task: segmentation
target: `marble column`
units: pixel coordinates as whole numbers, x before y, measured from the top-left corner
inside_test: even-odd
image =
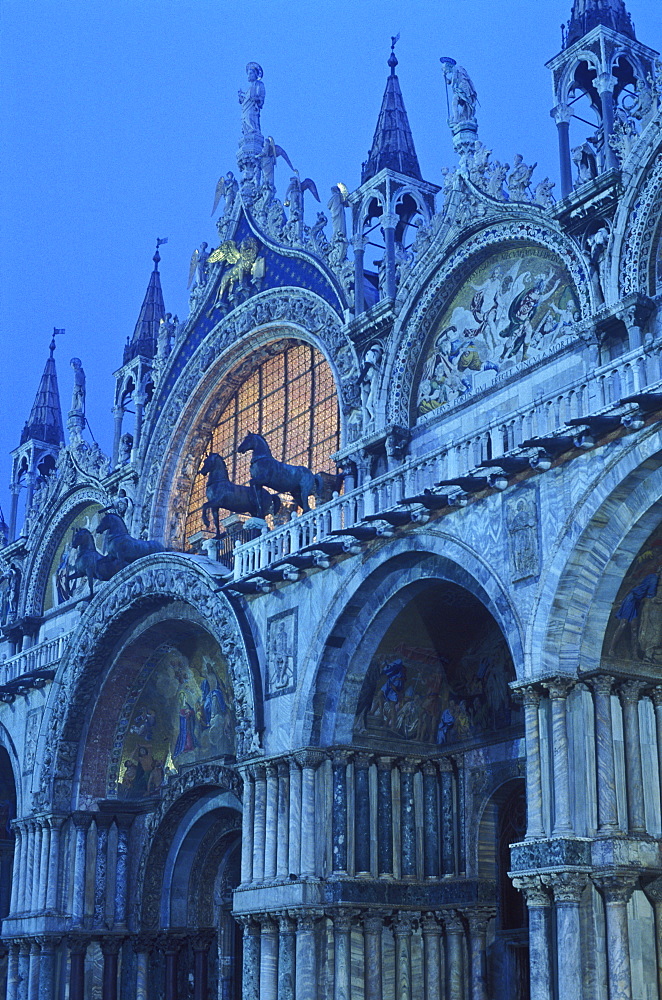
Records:
[[[13,939],[7,942],[8,948],[7,974],[6,991],[6,1000],[17,1000],[18,990],[19,964],[19,945],[17,939]]]
[[[315,798],[315,773],[324,756],[319,752],[311,751],[306,751],[296,756],[302,768],[301,821],[301,833],[300,837],[301,851],[301,875],[310,877],[316,875],[316,821]]]
[[[285,913],[280,913],[278,917],[278,1000],[294,1000],[295,958],[295,926],[293,920]]]
[[[539,876],[513,876],[512,881],[515,888],[523,892],[527,901],[529,933],[530,1000],[552,1000],[552,985],[550,956],[551,898],[548,889],[543,885]]]
[[[581,939],[579,906],[582,893],[587,883],[587,876],[574,872],[559,872],[542,876],[543,883],[550,886],[553,890],[556,919],[556,948],[558,964],[558,1000],[575,1000],[581,996],[582,988]]]
[[[102,992],[102,1000],[118,1000],[118,958],[120,950],[122,946],[123,939],[119,937],[104,936],[101,940],[101,946],[103,957]]]
[[[29,964],[29,969],[28,1000],[39,1000],[39,979],[41,951],[39,940],[35,939],[31,939],[30,945]]]
[[[69,1000],[85,1000],[85,958],[89,942],[88,938],[80,936],[71,936],[68,941],[70,956],[69,995]]]
[[[571,115],[571,109],[565,105],[558,105],[551,112],[557,126],[559,153],[561,173],[561,195],[564,199],[571,192],[573,188],[569,133],[569,122]]]
[[[218,927],[217,944],[218,966],[219,1000],[231,1000],[235,990],[235,985],[238,967],[235,940],[235,922],[231,913],[227,911],[221,911]]]
[[[295,1000],[315,1000],[318,996],[316,949],[315,936],[315,915],[310,911],[297,916],[295,978]]]
[[[352,916],[350,912],[340,910],[333,914],[334,949],[334,983],[333,1000],[350,1000],[351,994],[351,936]]]
[[[464,994],[464,965],[463,950],[464,926],[460,917],[454,912],[444,913],[443,918],[446,930],[447,950],[447,1000],[463,1000]]]
[[[19,887],[22,881],[22,863],[23,841],[23,829],[20,821],[16,820],[12,822],[11,826],[15,836],[13,866],[10,903],[10,912],[13,916],[18,912],[19,900]]]
[[[288,761],[280,761],[277,767],[278,777],[277,829],[276,850],[277,848],[276,875],[286,878],[290,870],[289,865],[289,826],[290,792],[289,782],[290,778],[290,769]]]
[[[149,984],[149,958],[153,948],[154,943],[151,938],[145,936],[133,937],[131,943],[136,956],[135,966],[136,970],[136,979],[135,1000],[150,1000],[148,992]]]
[[[662,1000],[662,877],[659,877],[649,882],[643,884],[643,888],[646,895],[654,910],[655,935],[657,963],[658,997]]]
[[[278,929],[274,921],[264,917],[261,924],[260,951],[260,989],[259,994],[260,1000],[278,1000],[277,987],[278,961]]]
[[[46,909],[50,912],[57,911],[59,904],[58,894],[60,875],[60,861],[61,833],[64,820],[63,816],[53,815],[48,817],[48,822],[50,835],[49,839],[50,843],[48,857],[48,882],[45,903]]]
[[[108,848],[109,831],[113,820],[112,816],[104,814],[96,814],[95,819],[97,830],[97,842],[94,891],[94,923],[97,928],[102,928],[106,926],[106,904],[107,882]]]
[[[662,686],[658,685],[651,690],[651,696],[654,708],[656,724],[657,758],[658,760],[658,776],[660,787],[660,798],[662,803]],[[662,988],[659,995],[662,1000]],[[12,890],[12,899],[13,897],[13,888]]]
[[[265,842],[264,879],[276,877],[277,848],[278,818],[278,772],[276,764],[270,763],[266,765],[266,797],[265,820]]]
[[[624,682],[620,687],[619,694],[623,711],[623,719],[628,819],[630,833],[639,834],[646,832],[644,805],[642,760],[641,755],[639,713],[639,699],[644,683],[634,680]]]
[[[442,758],[438,761],[441,774],[441,791],[440,798],[442,854],[442,875],[455,875],[455,852],[454,819],[453,784],[453,773],[452,762],[447,758]]]
[[[366,754],[357,754],[354,761],[354,784],[355,816],[354,830],[355,836],[355,863],[354,867],[356,875],[369,875],[371,870],[370,865],[370,811],[369,770],[371,758]]]
[[[241,770],[241,774],[243,781],[242,818],[241,867],[241,883],[246,884],[251,882],[253,874],[253,830],[255,799],[255,789],[254,780],[250,768],[246,767]]]
[[[86,879],[86,862],[87,838],[92,819],[92,814],[84,812],[74,812],[72,816],[75,830],[72,914],[74,926],[80,926],[83,922],[85,911]]]
[[[238,919],[243,928],[242,1000],[259,1000],[260,996],[259,979],[260,957],[260,927],[251,916],[243,916]]]
[[[200,931],[194,935],[191,942],[194,962],[194,989],[193,1000],[208,1000],[209,994],[209,951],[214,935],[212,930]]]
[[[486,953],[487,927],[490,918],[494,916],[494,911],[484,907],[473,907],[466,912],[469,926],[470,956],[470,994],[471,1000],[488,1000],[487,989],[487,957]]]
[[[605,914],[607,945],[607,972],[609,1000],[632,1000],[632,990],[627,913],[627,903],[636,885],[637,876],[615,872],[603,872],[592,875],[592,879],[601,891],[605,904]]]
[[[40,875],[41,857],[41,849],[43,833],[43,827],[42,825],[45,821],[40,818],[33,820],[31,824],[33,831],[32,846],[31,883],[29,912],[37,911],[39,904]]]
[[[437,786],[437,766],[431,761],[426,761],[423,765],[423,806],[424,828],[424,878],[437,878],[440,873],[439,824]]]
[[[56,995],[56,983],[55,979],[56,965],[56,952],[62,938],[50,936],[44,936],[39,938],[40,950],[39,983],[38,994],[38,1000],[52,1000]]]
[[[423,966],[424,988],[424,1000],[441,1000],[442,996],[441,971],[441,927],[439,921],[434,913],[430,912],[424,915],[421,923],[423,942]]]
[[[544,683],[550,694],[552,722],[552,758],[554,805],[554,819],[552,835],[557,836],[573,832],[570,808],[568,740],[567,732],[566,709],[568,692],[573,683],[572,679],[559,677]]]
[[[377,760],[377,850],[378,876],[393,877],[393,848],[392,785],[392,758],[380,756]]]
[[[534,839],[544,837],[545,833],[543,821],[541,755],[540,743],[539,706],[542,694],[538,688],[532,685],[521,689],[524,710],[525,724],[527,825],[526,839]]]
[[[383,995],[382,982],[382,942],[383,918],[379,915],[368,913],[363,919],[364,961],[364,1000],[382,1000]]]
[[[289,762],[290,773],[289,780],[289,820],[288,843],[289,854],[288,873],[298,875],[301,871],[301,842],[302,776],[301,769],[295,759],[291,758]]]
[[[161,946],[165,956],[165,985],[164,1000],[179,1000],[178,993],[178,957],[182,941],[175,935],[171,935],[166,933]]]
[[[407,912],[399,912],[393,921],[393,929],[395,940],[395,1000],[412,1000],[411,939],[415,920],[417,915]]]
[[[347,870],[347,782],[346,775],[349,756],[347,751],[335,751],[332,758],[333,792],[332,817],[332,870],[334,874],[345,874]]]
[[[466,875],[466,842],[467,842],[465,825],[466,817],[466,771],[464,755],[454,755],[452,759],[455,768],[456,802],[456,818],[455,827],[457,842],[457,872],[461,875]]]
[[[394,299],[396,292],[395,269],[395,229],[399,221],[399,217],[393,212],[384,212],[380,219],[384,235],[385,246],[384,267],[385,272],[384,277],[384,286],[381,292],[381,297],[385,297],[389,299]]]
[[[129,831],[134,817],[121,815],[116,818],[117,828],[116,873],[114,907],[114,925],[119,929],[125,929],[127,921],[128,886],[128,867]]]
[[[31,948],[30,941],[23,937],[19,942],[18,977],[18,981],[17,1000],[29,1000],[28,993],[30,966],[30,958]]]
[[[599,675],[590,681],[594,696],[596,756],[598,827],[601,832],[612,833],[618,829],[618,822],[611,703],[613,678],[607,675]]]
[[[354,252],[354,261],[355,277],[354,286],[355,290],[354,295],[354,315],[359,316],[364,310],[364,257],[366,241],[364,237],[357,235],[351,241]]]
[[[39,866],[40,877],[38,882],[37,891],[34,898],[34,906],[36,910],[43,911],[46,907],[47,888],[50,884],[50,878],[49,863],[50,853],[51,831],[48,818],[43,818],[42,823],[41,846]]]
[[[253,833],[253,881],[259,881],[264,878],[265,866],[266,805],[266,773],[265,766],[261,764],[256,764],[253,769],[255,788],[255,799]]]
[[[420,761],[408,759],[399,761],[400,785],[400,826],[401,848],[400,870],[402,878],[415,878],[417,873],[416,856],[416,836],[414,790],[414,775]]]

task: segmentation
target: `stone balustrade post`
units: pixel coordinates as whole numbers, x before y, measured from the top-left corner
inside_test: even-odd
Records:
[[[279,782],[277,764],[269,763],[266,767],[266,799],[265,820],[266,824],[265,835],[264,879],[276,877],[277,856],[278,810],[278,788]]]
[[[393,919],[393,929],[395,940],[395,1000],[412,1000],[412,975],[411,952],[411,941],[415,921],[419,914],[407,912],[401,912]]]
[[[276,872],[278,876],[286,877],[289,873],[289,822],[290,800],[290,769],[288,761],[282,761],[277,764],[278,784],[277,814],[276,861]]]
[[[73,935],[68,938],[68,943],[70,955],[69,1000],[85,1000],[85,959],[90,938],[78,935]]]
[[[447,1000],[464,1000],[464,957],[463,953],[464,925],[459,915],[455,911],[445,912],[443,918],[446,931],[447,951]]]
[[[296,759],[291,758],[289,762],[290,773],[289,778],[289,787],[290,791],[289,802],[289,820],[288,843],[289,854],[288,867],[288,873],[297,874],[301,873],[301,826],[302,804],[302,771]]]
[[[382,944],[383,922],[382,916],[368,912],[363,918],[364,960],[364,994],[365,1000],[382,1000],[383,996],[382,977]]]
[[[355,862],[354,869],[356,875],[369,875],[371,871],[370,846],[370,793],[369,772],[371,757],[367,754],[357,754],[354,761],[354,782],[355,820],[354,824],[355,844]]]
[[[78,811],[72,814],[75,833],[73,875],[73,889],[72,914],[74,927],[82,925],[85,913],[87,840],[89,828],[92,821],[92,814]]]
[[[113,820],[112,814],[96,814],[95,819],[97,830],[97,842],[94,893],[94,923],[96,928],[102,928],[106,926],[106,911],[108,848],[109,831]]]
[[[442,875],[455,875],[455,837],[453,783],[453,769],[451,760],[447,758],[442,758],[438,761],[441,774],[441,793],[440,797],[442,854]]]
[[[523,703],[525,723],[527,824],[526,840],[545,837],[543,818],[542,777],[539,714],[541,692],[536,686],[529,685],[521,689]]]
[[[638,874],[611,871],[592,874],[591,878],[601,891],[605,904],[605,913],[607,948],[607,975],[609,1000],[632,1000],[632,988],[627,911],[627,903],[636,885]]]
[[[253,852],[255,793],[254,779],[250,767],[245,767],[240,770],[243,783],[242,808],[242,831],[241,854],[241,884],[247,884],[252,881],[253,873]]]
[[[472,907],[467,913],[469,929],[470,959],[471,970],[470,975],[470,994],[471,1000],[488,1000],[487,987],[487,926],[490,919],[495,915],[495,911],[487,907]]]
[[[570,807],[569,764],[568,742],[566,714],[567,710],[567,695],[574,682],[569,678],[558,677],[544,683],[550,694],[552,722],[552,760],[554,803],[554,819],[552,835],[557,836],[573,832]]]
[[[613,735],[611,701],[613,678],[607,675],[599,675],[590,681],[594,695],[597,788],[598,826],[601,832],[610,833],[617,830],[618,822]]]
[[[260,1000],[278,1000],[278,927],[272,919],[262,916],[261,921],[260,952],[260,987],[259,994]]]
[[[440,873],[439,818],[438,799],[438,774],[436,765],[431,761],[426,761],[423,765],[423,807],[424,829],[424,878],[437,878]]]
[[[103,958],[102,991],[102,1000],[118,1000],[118,960],[123,941],[121,936],[103,936],[100,941]]]
[[[402,878],[415,878],[417,874],[415,810],[414,791],[414,775],[420,762],[407,758],[399,761],[400,785],[400,834],[401,846],[400,873]]]
[[[393,877],[393,827],[392,804],[392,758],[381,756],[377,758],[377,858],[378,876],[383,877]]]
[[[316,911],[308,911],[297,915],[295,977],[295,1000],[317,1000],[318,995],[316,945],[315,938],[315,920],[317,915]]]
[[[441,1000],[442,995],[441,970],[441,937],[442,929],[438,918],[435,913],[429,912],[423,915],[421,924],[423,943],[423,966],[424,1000]]]
[[[588,876],[578,872],[558,872],[542,875],[542,882],[552,888],[556,918],[556,950],[558,962],[558,1000],[577,1000],[582,990],[581,931],[579,909],[581,896],[588,880]]]
[[[261,934],[260,927],[252,916],[242,916],[236,918],[243,928],[242,991],[242,1000],[259,1000],[260,996],[259,972],[260,966],[260,940]]]
[[[265,765],[256,763],[253,767],[255,798],[253,832],[253,881],[261,881],[265,876],[265,847],[266,825],[266,808],[267,790]]]
[[[350,1000],[351,996],[351,937],[352,915],[351,911],[339,910],[333,913],[334,954],[334,983],[333,1000]]]
[[[628,817],[629,833],[639,834],[646,832],[643,788],[643,776],[640,737],[639,710],[639,699],[644,683],[634,680],[629,680],[620,685],[619,694],[623,711],[623,719]]]
[[[286,913],[278,913],[278,1000],[294,1000],[295,964],[295,924],[292,918]]]
[[[539,876],[524,876],[514,875],[512,879],[513,885],[525,895],[528,911],[529,935],[530,1000],[552,1000],[551,952],[550,948],[551,926],[551,896],[549,890],[543,885]]]
[[[332,760],[333,803],[332,808],[332,870],[334,874],[345,874],[347,869],[347,764],[350,756],[347,751],[340,750],[333,753]]]

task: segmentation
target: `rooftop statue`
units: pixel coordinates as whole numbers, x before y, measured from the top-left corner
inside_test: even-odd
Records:
[[[334,236],[338,236],[347,237],[345,210],[348,204],[348,189],[341,181],[331,187],[331,197],[328,203],[328,208],[331,215]]]
[[[319,202],[320,200],[315,183],[312,179],[306,178],[301,182],[298,173],[296,173],[292,176],[286,193],[284,205],[290,209],[289,220],[299,222],[303,220],[303,195],[306,190],[310,190],[314,198]]]
[[[513,164],[513,168],[507,180],[509,195],[511,201],[524,201],[528,200],[528,189],[532,175],[538,163],[535,163],[531,166],[526,165],[523,161],[523,157],[516,153]]]
[[[265,94],[265,88],[262,82],[263,71],[260,65],[255,62],[249,62],[246,67],[248,79],[248,89],[238,91],[239,101],[242,111],[242,133],[248,137],[260,133],[260,113],[264,104]]]
[[[260,156],[261,175],[262,179],[262,185],[268,187],[272,190],[275,190],[274,178],[275,166],[277,157],[281,155],[292,171],[294,169],[290,160],[284,149],[275,143],[273,137],[270,136],[265,139]]]
[[[442,58],[444,76],[452,91],[452,107],[449,122],[453,123],[465,121],[475,121],[475,113],[478,102],[477,93],[467,71],[452,60],[447,58]]]
[[[86,381],[85,373],[80,359],[76,358],[72,358],[70,364],[74,372],[74,383],[72,395],[71,412],[85,415]]]
[[[208,252],[208,242],[203,242],[200,247],[194,250],[190,260],[189,273],[187,287],[189,289],[197,272],[197,285],[205,285],[207,278],[207,272],[206,267],[210,252]]]
[[[226,175],[221,177],[216,186],[213,206],[211,214],[214,215],[220,201],[221,197],[225,197],[224,215],[229,215],[232,211],[238,190],[238,184],[232,171],[228,171]]]

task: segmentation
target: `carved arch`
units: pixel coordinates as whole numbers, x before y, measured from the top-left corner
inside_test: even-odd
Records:
[[[633,167],[630,186],[634,193],[622,203],[614,222],[616,241],[613,259],[612,283],[619,288],[621,297],[638,292],[651,296],[656,296],[656,261],[661,237],[662,215],[662,148],[659,143],[660,116],[647,127],[651,138],[647,143],[644,136],[639,137],[642,148]]]

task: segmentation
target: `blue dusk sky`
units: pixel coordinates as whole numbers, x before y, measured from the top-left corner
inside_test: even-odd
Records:
[[[245,65],[251,59],[263,65],[266,94],[261,129],[283,147],[302,176],[314,178],[325,205],[333,182],[356,188],[373,135],[385,83],[391,35],[400,34],[397,69],[424,178],[441,184],[443,166],[454,166],[440,56],[451,56],[468,69],[478,92],[480,136],[496,158],[510,162],[517,152],[538,165],[533,181],[558,174],[551,77],[544,63],[561,48],[560,24],[570,16],[571,0],[364,0],[341,4],[318,0],[111,0],[3,0],[1,11],[1,77],[3,149],[1,270],[2,420],[0,431],[0,504],[8,514],[9,451],[17,444],[44,366],[53,326],[67,329],[58,340],[56,358],[65,422],[72,391],[71,356],[81,357],[87,376],[88,418],[97,441],[109,453],[112,435],[113,372],[120,366],[125,338],[132,333],[150,274],[156,237],[168,237],[160,266],[166,308],[184,319],[188,312],[186,283],[191,252],[203,240],[218,243],[211,209],[218,176],[235,167],[241,120],[236,90],[246,84]],[[629,0],[639,41],[662,48],[659,0]],[[275,178],[282,198],[290,171],[280,160]]]

